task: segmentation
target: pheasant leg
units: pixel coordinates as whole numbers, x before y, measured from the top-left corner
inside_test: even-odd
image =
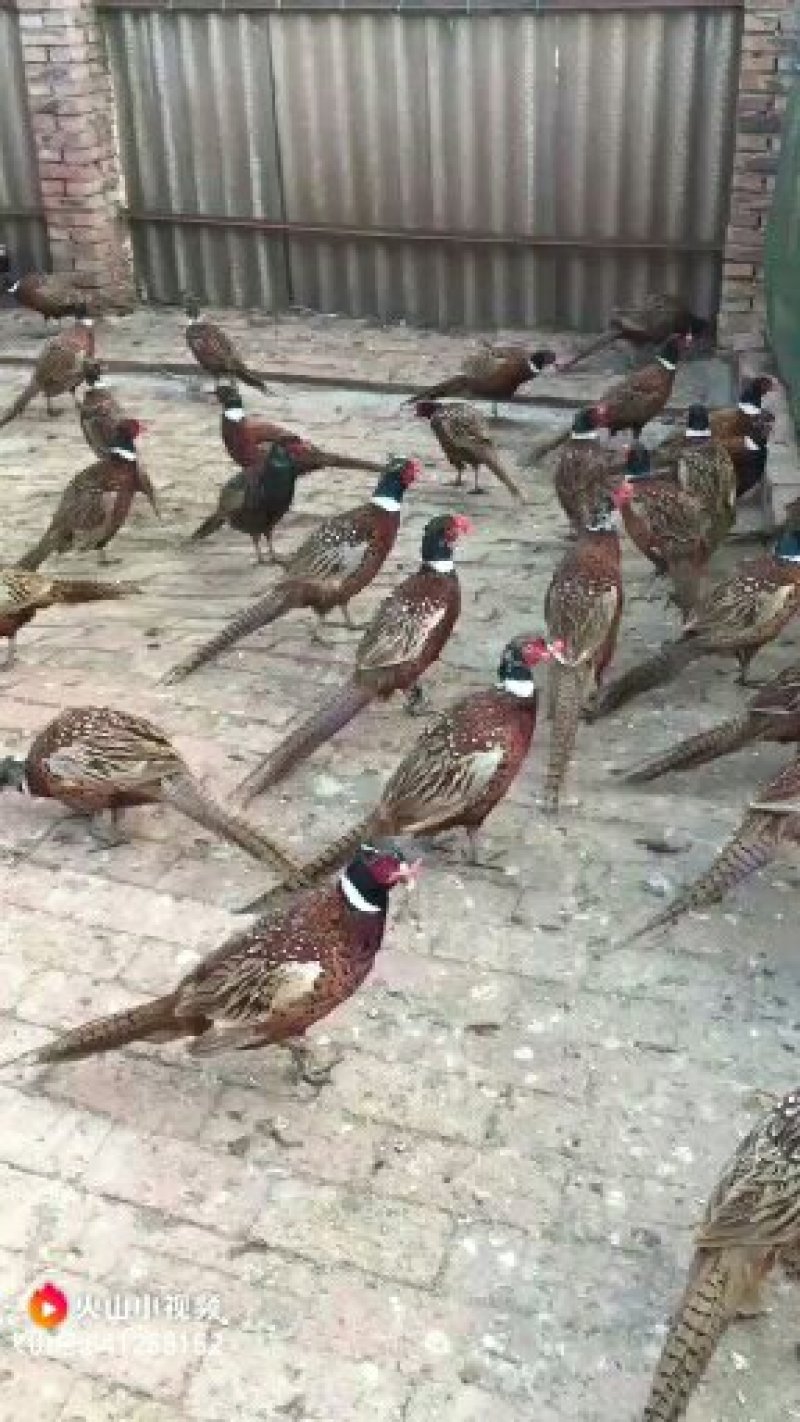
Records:
[[[319,1088],[329,1083],[333,1072],[345,1057],[342,1051],[333,1051],[327,1062],[315,1063],[311,1049],[299,1039],[282,1044],[292,1057],[292,1075],[296,1083],[303,1082],[313,1087]]]
[[[108,812],[103,812],[92,816],[89,829],[99,848],[116,848],[128,842],[121,826],[121,810],[113,809]]]
[[[416,683],[406,691],[404,701],[404,708],[407,714],[414,716],[421,716],[430,714],[431,708],[430,698],[419,683]]]
[[[3,669],[10,669],[15,664],[16,658],[16,634],[12,633],[8,638],[6,659],[3,664]]]

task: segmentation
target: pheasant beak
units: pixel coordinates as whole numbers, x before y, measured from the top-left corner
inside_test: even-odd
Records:
[[[410,862],[406,861],[398,865],[397,872],[397,876],[395,882],[404,884],[408,887],[412,887],[415,883],[422,869],[423,862],[422,857]]]
[[[414,459],[407,461],[403,474],[403,482],[408,487],[421,477],[423,473],[423,465],[419,460]]]
[[[569,659],[567,655],[567,644],[565,640],[559,638],[552,641],[548,644],[549,660],[554,660],[564,664],[569,664]]]
[[[458,538],[462,536],[471,534],[474,530],[474,526],[471,520],[467,517],[463,515],[455,515],[452,519],[452,526],[455,537]]]

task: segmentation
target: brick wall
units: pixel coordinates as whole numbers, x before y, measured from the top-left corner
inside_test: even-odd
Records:
[[[126,233],[117,213],[123,184],[115,128],[115,110],[102,32],[91,0],[17,0],[23,57],[53,269],[74,274],[77,282],[92,292],[100,304],[129,304],[133,293],[132,262]]]
[[[795,73],[800,6],[793,0],[745,0],[744,28],[730,216],[725,246],[719,329],[721,344],[739,351],[756,351],[765,347],[765,305],[763,271],[763,246],[765,229],[774,190],[787,92]]]

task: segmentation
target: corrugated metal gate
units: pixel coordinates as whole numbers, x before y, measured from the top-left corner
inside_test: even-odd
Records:
[[[740,26],[739,10],[720,0],[690,7],[665,0],[648,9],[626,0],[587,0],[577,9],[556,0],[531,8],[471,0],[470,14],[373,0],[331,8],[304,0],[191,0],[103,0],[120,111],[120,128],[139,281],[148,298],[173,301],[187,288],[214,302],[278,309],[286,304],[442,326],[599,325],[612,305],[655,289],[685,289],[701,310],[715,309],[728,201]]]
[[[48,247],[41,210],[41,196],[24,82],[17,13],[0,5],[0,240],[7,245],[12,261],[22,270],[34,267],[43,268],[47,263]]]

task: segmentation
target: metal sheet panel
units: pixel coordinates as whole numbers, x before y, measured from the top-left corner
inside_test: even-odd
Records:
[[[43,219],[36,215],[41,208],[38,172],[23,77],[22,58],[16,12],[0,8],[0,240],[8,246],[12,264],[16,270],[44,269],[47,265],[48,251]]]
[[[133,209],[234,217],[282,217],[282,210],[274,123],[268,29],[265,17],[249,14],[133,12],[117,12],[108,18],[109,45],[120,115],[120,132],[128,202]],[[278,308],[288,301],[282,239],[204,227],[144,223],[133,230],[137,274],[147,299],[174,300],[187,290],[218,304]]]
[[[715,310],[728,197],[741,18],[734,8],[510,11],[477,15],[297,9],[242,13],[115,11],[109,16],[125,124],[131,207],[146,211],[268,217],[291,226],[276,234],[136,222],[136,250],[149,293],[164,298],[191,284],[210,299],[271,306],[285,304],[441,326],[600,326],[611,306],[654,289],[680,289],[705,313]],[[345,229],[337,233],[297,231],[315,223]]]

